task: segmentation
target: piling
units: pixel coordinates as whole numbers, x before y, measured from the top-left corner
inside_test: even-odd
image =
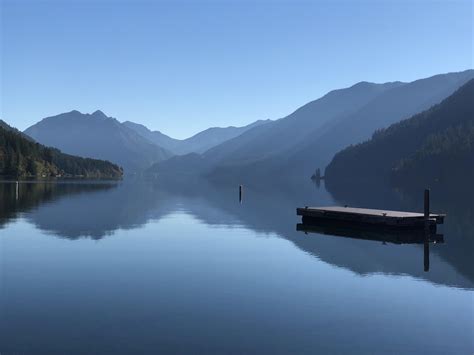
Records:
[[[425,189],[424,194],[424,216],[425,220],[428,220],[430,216],[430,191],[429,189]]]
[[[429,271],[430,264],[429,255],[429,241],[426,239],[425,238],[424,245],[424,271],[427,272]]]
[[[425,233],[425,239],[429,241],[430,227],[429,221],[430,217],[430,191],[429,189],[425,189],[424,194],[424,213]]]
[[[429,271],[429,252],[430,228],[429,222],[430,214],[430,191],[429,189],[425,189],[424,194],[424,211],[425,229],[424,234],[425,232],[424,239],[424,271],[427,272]]]
[[[241,185],[239,185],[239,202],[242,203],[243,193],[243,186]]]
[[[20,199],[19,198],[19,181],[16,181],[16,200]]]

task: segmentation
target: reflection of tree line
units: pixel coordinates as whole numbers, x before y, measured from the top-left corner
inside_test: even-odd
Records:
[[[8,182],[0,182],[0,228],[10,220],[16,218],[19,213],[26,212],[48,202],[53,201],[63,196],[75,194],[111,189],[114,184],[104,183],[91,184],[79,183],[35,182],[31,182],[23,181],[18,183],[14,181]]]

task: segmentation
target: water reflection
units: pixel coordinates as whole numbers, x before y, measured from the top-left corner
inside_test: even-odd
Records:
[[[383,243],[402,244],[422,244],[426,241],[430,243],[444,243],[444,235],[431,233],[426,236],[424,232],[396,230],[388,231],[366,228],[345,227],[334,224],[323,224],[315,225],[300,223],[296,225],[297,231],[301,231],[306,234],[313,233],[321,235],[325,235],[357,239],[374,241],[378,241]]]
[[[74,195],[110,190],[115,187],[115,183],[111,182],[100,182],[86,183],[78,181],[64,181],[60,182],[54,181],[44,181],[40,182],[32,181],[0,181],[0,229],[11,220],[16,218],[18,214],[37,209],[39,206],[56,201],[63,197],[70,197]]]
[[[442,248],[436,248],[436,254],[451,265],[462,275],[470,280],[471,286],[474,279],[474,269],[472,265],[472,252],[474,248],[474,207],[472,203],[474,199],[474,186],[460,188],[456,186],[435,186],[430,186],[432,198],[431,202],[433,211],[448,214],[442,229],[446,242]],[[396,210],[423,211],[423,189],[402,190],[391,188],[383,184],[376,185],[372,184],[368,186],[355,186],[347,185],[335,187],[329,185],[328,190],[338,203],[359,206],[369,206],[373,208],[383,208]]]
[[[303,232],[307,235],[311,233],[323,236],[328,236],[349,238],[383,243],[383,245],[392,244],[400,245],[403,244],[423,244],[423,271],[428,272],[430,267],[429,250],[430,243],[444,243],[444,237],[442,234],[430,233],[426,233],[423,231],[406,231],[400,230],[396,231],[392,230],[385,230],[378,228],[363,228],[344,226],[336,223],[326,222],[327,223],[310,224],[300,223],[296,225],[297,231]]]
[[[302,205],[326,205],[338,203],[324,188],[324,184],[318,188],[310,181],[304,181],[299,184],[245,184],[245,201],[239,202],[239,185],[217,185],[204,181],[198,181],[178,184],[170,181],[155,181],[127,180],[117,184],[61,184],[41,183],[20,185],[19,200],[15,199],[15,184],[0,184],[0,217],[2,225],[20,214],[37,228],[50,234],[69,239],[88,238],[99,239],[113,235],[115,231],[139,228],[152,221],[158,221],[170,214],[181,211],[191,215],[207,225],[228,227],[243,226],[259,233],[275,234],[290,241],[300,249],[329,264],[350,270],[361,275],[377,273],[408,275],[435,283],[473,289],[474,275],[472,268],[472,254],[474,239],[468,233],[473,230],[472,208],[461,212],[449,205],[438,204],[436,192],[433,193],[434,210],[448,212],[447,224],[443,227],[446,243],[432,245],[430,273],[425,273],[420,267],[420,253],[427,248],[421,244],[404,245],[403,249],[386,247],[381,243],[374,243],[366,239],[375,239],[381,241],[400,241],[404,238],[400,235],[382,236],[367,236],[363,238],[310,238],[295,230],[297,219],[295,208]],[[412,210],[420,210],[415,203],[410,204],[410,197],[396,192],[368,194],[365,198],[351,198],[341,201],[355,206]],[[327,234],[328,230],[316,230],[317,234]],[[336,235],[344,232],[339,230]]]

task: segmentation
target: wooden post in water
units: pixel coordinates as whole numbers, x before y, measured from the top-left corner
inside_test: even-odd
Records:
[[[430,226],[430,191],[429,189],[425,189],[424,196],[424,211],[425,231],[425,238],[429,240]]]
[[[241,185],[239,185],[239,202],[242,203],[243,191],[243,186]]]
[[[429,189],[425,189],[424,196],[424,216],[425,220],[429,219],[430,211],[430,191]]]
[[[16,200],[20,199],[19,198],[19,181],[16,181]]]
[[[429,271],[429,250],[430,228],[430,191],[429,189],[425,189],[424,194],[424,217],[425,225],[424,248],[424,271],[427,272]]]
[[[430,262],[429,259],[429,241],[426,237],[424,243],[424,271],[427,272],[429,271]]]

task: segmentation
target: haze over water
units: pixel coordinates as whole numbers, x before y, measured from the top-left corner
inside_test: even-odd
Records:
[[[337,201],[321,186],[304,181],[297,185],[245,186],[243,202],[239,203],[237,186],[215,186],[203,182],[181,185],[151,181],[126,180],[118,183],[21,183],[17,197],[14,183],[0,183],[0,218],[1,284],[0,350],[2,354],[16,352],[32,354],[113,353],[401,353],[473,353],[473,297],[474,275],[472,268],[472,208],[452,208],[433,193],[433,208],[448,213],[445,225],[438,232],[444,234],[444,243],[430,245],[429,271],[424,271],[423,244],[397,244],[296,231],[297,218],[295,211],[296,206],[350,203],[355,205],[419,211],[422,201],[392,191],[352,197],[352,201]]]

